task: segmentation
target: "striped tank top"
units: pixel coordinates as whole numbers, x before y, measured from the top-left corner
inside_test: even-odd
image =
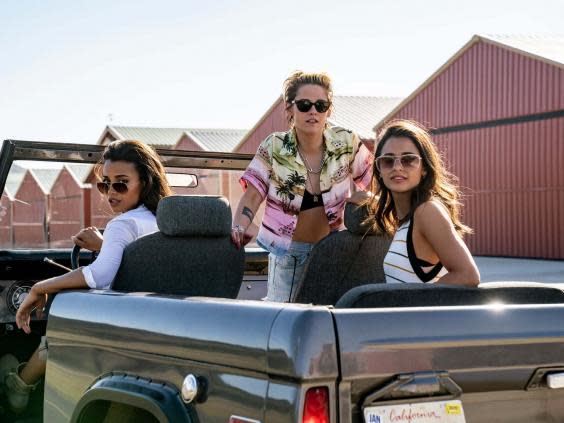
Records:
[[[447,271],[440,262],[434,265],[416,257],[412,239],[413,224],[413,220],[409,220],[403,224],[398,228],[388,251],[384,259],[384,270],[387,283],[434,283],[441,277],[447,273]]]

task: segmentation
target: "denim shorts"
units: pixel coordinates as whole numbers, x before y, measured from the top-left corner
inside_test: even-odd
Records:
[[[302,277],[306,263],[314,244],[310,243],[292,241],[286,254],[279,256],[269,253],[268,274],[267,295],[263,300],[282,302],[289,302],[289,301]]]

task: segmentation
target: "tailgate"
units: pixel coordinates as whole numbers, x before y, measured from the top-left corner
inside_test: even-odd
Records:
[[[341,370],[339,393],[340,422],[363,422],[363,405],[368,406],[424,401],[455,398],[461,400],[466,422],[564,422],[564,389],[549,388],[546,383],[548,374],[564,373],[564,305],[552,305],[525,305],[375,309],[347,309],[333,310],[338,336]],[[400,419],[387,421],[419,421],[414,417],[395,415]],[[402,383],[411,378],[416,381],[401,388]]]

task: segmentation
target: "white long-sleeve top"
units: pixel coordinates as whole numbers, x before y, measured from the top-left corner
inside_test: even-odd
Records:
[[[96,260],[88,266],[82,268],[82,272],[89,287],[96,289],[108,289],[116,275],[120,265],[125,247],[138,238],[158,231],[155,215],[143,205],[126,212],[112,219],[107,225],[104,232],[101,250]]]

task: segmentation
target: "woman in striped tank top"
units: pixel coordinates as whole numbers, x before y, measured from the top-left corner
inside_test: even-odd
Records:
[[[371,200],[372,222],[375,231],[395,237],[384,260],[384,268],[387,283],[404,283],[421,282],[477,286],[480,276],[476,265],[461,236],[471,230],[459,221],[459,192],[451,182],[449,173],[444,169],[441,158],[426,129],[416,122],[401,120],[396,120],[387,125],[382,131],[375,154],[372,192],[380,193]]]

